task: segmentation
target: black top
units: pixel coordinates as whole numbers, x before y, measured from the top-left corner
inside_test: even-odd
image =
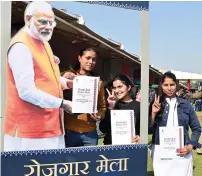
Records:
[[[133,100],[133,101],[128,103],[119,101],[116,104],[114,108],[114,110],[134,110],[135,124],[136,135],[139,135],[140,133],[140,102]],[[107,145],[111,144],[112,143],[111,136],[111,123],[110,110],[107,110],[105,114],[105,118],[101,121],[99,126],[101,131],[104,133],[106,133],[104,140],[104,144]]]

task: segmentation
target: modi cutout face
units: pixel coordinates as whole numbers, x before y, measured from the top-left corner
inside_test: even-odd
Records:
[[[44,12],[36,10],[33,16],[31,17],[30,22],[30,30],[34,35],[35,36],[39,39],[45,41],[49,41],[51,39],[53,32],[53,30],[56,25],[56,24],[53,11],[52,10],[42,11]]]

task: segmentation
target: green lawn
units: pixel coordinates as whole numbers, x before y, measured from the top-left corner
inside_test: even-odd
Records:
[[[202,176],[202,155],[197,155],[196,151],[193,152],[194,162],[194,176]],[[152,161],[150,156],[149,155],[148,153],[148,176],[154,176],[152,166]],[[99,145],[103,145],[103,139],[101,139],[100,138],[98,146]],[[149,135],[149,145],[151,142],[151,135]],[[202,120],[200,120],[201,125],[202,127]],[[202,112],[199,113],[202,115]]]

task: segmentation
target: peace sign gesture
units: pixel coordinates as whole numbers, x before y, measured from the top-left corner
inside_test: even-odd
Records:
[[[160,111],[161,107],[160,101],[160,97],[155,94],[155,98],[154,102],[152,106],[152,113],[156,114]]]
[[[108,108],[111,109],[113,109],[116,103],[116,100],[114,91],[112,88],[112,93],[110,93],[110,92],[107,88],[106,90],[108,94],[108,98],[107,99],[109,106]]]

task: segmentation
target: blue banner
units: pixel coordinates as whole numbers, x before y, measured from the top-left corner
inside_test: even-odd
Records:
[[[142,11],[144,10],[147,11],[149,10],[149,1],[80,1],[82,2],[94,4],[104,5],[109,6],[123,8],[135,10]]]
[[[138,145],[132,144],[134,145],[108,146],[91,147],[73,148],[69,148],[61,150],[30,151],[14,152],[5,152],[1,153],[1,176],[63,176],[72,175],[103,176],[147,176],[147,145]]]

